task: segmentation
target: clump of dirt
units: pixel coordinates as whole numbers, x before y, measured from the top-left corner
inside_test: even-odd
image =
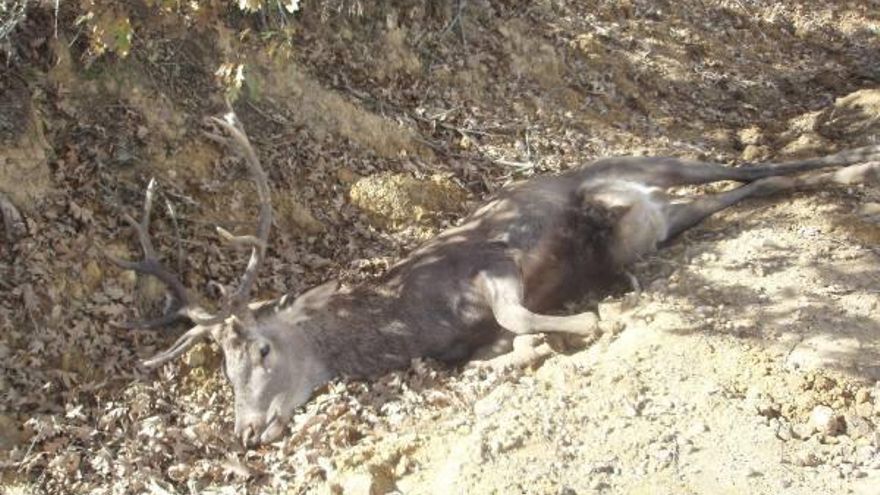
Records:
[[[49,158],[52,152],[50,144],[45,135],[44,126],[26,86],[20,81],[11,78],[0,81],[0,91],[4,96],[4,101],[0,115],[0,142],[4,151],[0,157],[0,192],[6,193],[17,207],[24,209],[30,209],[45,196],[51,187],[50,179]]]
[[[822,112],[817,125],[817,132],[830,139],[845,141],[855,136],[864,136],[877,135],[880,130],[880,89],[864,89],[839,98],[835,101],[834,105]]]
[[[411,224],[436,224],[438,219],[448,215],[462,212],[468,197],[467,191],[447,176],[436,174],[430,176],[422,181],[405,174],[390,174],[386,173],[363,178],[354,183],[348,193],[353,204],[365,212],[373,224],[381,228],[396,230]]]
[[[880,128],[880,90],[872,89],[864,89],[837,98],[833,104],[824,109],[806,113],[790,119],[786,128],[775,137],[778,146],[782,146],[781,153],[793,157],[801,157],[818,154],[823,150],[833,149],[837,147],[864,144],[865,138],[876,134]]]

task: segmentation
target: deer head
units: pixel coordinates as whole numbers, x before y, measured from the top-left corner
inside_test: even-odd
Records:
[[[188,319],[195,325],[186,332],[167,350],[143,362],[146,367],[153,368],[171,361],[202,340],[211,339],[221,347],[224,358],[224,371],[233,388],[235,399],[235,433],[245,445],[270,442],[280,436],[294,408],[307,400],[311,387],[298,386],[311,363],[307,356],[297,356],[303,353],[289,330],[290,318],[285,326],[277,319],[257,318],[256,310],[259,304],[250,303],[250,292],[264,257],[272,221],[272,211],[268,179],[247,137],[232,112],[223,119],[212,117],[208,122],[225,132],[225,136],[215,132],[205,132],[210,139],[235,148],[241,152],[256,186],[260,207],[259,220],[255,235],[235,235],[217,226],[219,236],[232,245],[249,248],[251,252],[247,266],[238,286],[232,290],[222,290],[224,296],[219,313],[211,313],[197,305],[177,275],[160,261],[154,249],[149,233],[149,224],[156,182],[151,181],[147,189],[142,219],[138,222],[128,215],[124,217],[137,234],[144,256],[139,262],[110,257],[120,267],[156,277],[167,286],[175,302],[172,310],[159,318],[122,324],[129,328],[154,328],[168,324],[178,319]]]

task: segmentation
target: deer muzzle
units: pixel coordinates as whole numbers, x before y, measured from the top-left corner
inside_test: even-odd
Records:
[[[276,414],[272,414],[269,418],[261,414],[254,413],[252,414],[246,414],[236,418],[235,433],[245,447],[254,447],[258,445],[270,443],[281,437],[284,431],[286,425],[286,421]]]

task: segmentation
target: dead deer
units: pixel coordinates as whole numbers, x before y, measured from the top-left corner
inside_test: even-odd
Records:
[[[235,396],[235,434],[248,446],[278,440],[295,409],[307,402],[314,390],[337,376],[371,377],[409,366],[413,358],[428,357],[450,363],[463,363],[479,348],[505,335],[513,336],[514,352],[498,359],[508,363],[523,362],[542,354],[532,347],[534,334],[553,332],[591,337],[601,333],[602,323],[592,311],[566,316],[549,316],[590,289],[603,288],[629,264],[708,216],[745,198],[824,184],[857,182],[880,175],[880,145],[848,150],[825,157],[736,168],[675,158],[623,157],[602,159],[554,176],[538,177],[507,187],[463,221],[413,252],[376,281],[348,288],[333,280],[307,291],[291,301],[257,308],[250,303],[250,293],[266,250],[272,219],[269,182],[247,137],[230,113],[226,120],[212,119],[228,137],[215,133],[210,136],[240,150],[257,186],[260,210],[256,234],[239,236],[220,231],[225,240],[251,248],[251,256],[238,288],[228,293],[220,312],[214,315],[197,306],[179,278],[159,261],[148,232],[153,193],[148,189],[141,222],[128,217],[145,255],[142,261],[114,260],[120,267],[156,277],[168,286],[177,304],[173,312],[131,326],[158,327],[183,317],[196,324],[168,349],[143,363],[152,368],[174,360],[202,339],[212,339],[223,351],[225,372]],[[744,182],[740,187],[718,194],[676,199],[666,194],[667,187],[726,181]],[[840,169],[811,176],[789,176],[831,167]]]

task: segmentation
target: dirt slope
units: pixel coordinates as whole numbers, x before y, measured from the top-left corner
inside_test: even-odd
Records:
[[[21,28],[18,59],[3,75],[0,110],[0,190],[25,216],[25,228],[0,246],[0,491],[6,493],[768,493],[880,493],[880,264],[880,192],[875,185],[749,202],[717,216],[634,268],[642,295],[620,288],[583,302],[626,324],[585,349],[555,355],[537,369],[499,374],[457,370],[422,362],[370,384],[337,381],[306,407],[283,442],[247,452],[231,440],[231,394],[221,379],[216,351],[205,345],[158,373],[146,374],[135,363],[171,342],[181,327],[161,332],[126,332],[112,323],[163,307],[162,287],[108,267],[102,253],[137,254],[120,214],[137,211],[147,180],[156,176],[163,206],[155,222],[156,240],[173,262],[179,236],[184,239],[186,282],[195,288],[235,279],[244,256],[217,248],[212,225],[246,231],[255,215],[252,190],[239,164],[201,136],[200,119],[222,109],[222,90],[213,75],[222,62],[245,63],[246,83],[236,106],[271,177],[278,214],[272,248],[257,291],[266,298],[295,293],[335,275],[353,281],[375,276],[423,239],[459,219],[468,206],[513,179],[558,171],[598,156],[613,154],[668,154],[734,163],[826,153],[880,140],[880,4],[869,2],[680,1],[472,2],[378,2],[356,15],[355,2],[304,2],[291,37],[237,35],[254,20],[230,16],[216,29],[200,30],[132,8],[132,24],[139,35],[128,58],[87,60],[75,31],[55,33],[52,12],[36,9]],[[438,185],[443,201],[417,197],[400,209],[377,201],[401,197],[419,181]]]

